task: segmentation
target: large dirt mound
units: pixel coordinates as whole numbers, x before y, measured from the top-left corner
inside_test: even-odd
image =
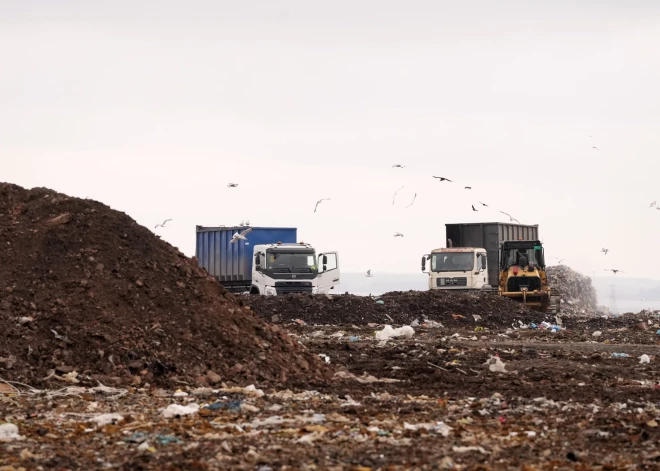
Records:
[[[251,382],[299,384],[322,379],[327,371],[318,358],[308,353],[277,327],[264,323],[185,256],[124,214],[97,202],[68,197],[46,189],[27,190],[14,185],[0,184],[0,375],[3,379],[43,384],[42,379],[51,376],[49,384],[78,375],[77,380],[93,382],[174,385],[182,381],[200,384],[228,381],[243,384]]]
[[[464,327],[468,325],[495,328],[508,328],[519,320],[528,323],[532,320],[538,321],[540,313],[533,313],[519,303],[488,293],[464,293],[435,290],[428,291],[391,292],[375,298],[362,296],[346,295],[329,296],[289,295],[281,297],[250,296],[249,303],[254,311],[269,321],[284,322],[300,319],[309,324],[321,324],[343,325],[347,324],[364,325],[371,323],[409,324],[415,320],[422,322],[426,319],[442,323],[446,327]],[[475,320],[474,315],[478,315],[482,319]]]
[[[595,314],[597,310],[597,293],[591,282],[591,278],[580,274],[565,265],[554,266],[548,267],[546,271],[551,288],[558,289],[560,293],[561,303],[561,311],[563,315],[586,315]]]

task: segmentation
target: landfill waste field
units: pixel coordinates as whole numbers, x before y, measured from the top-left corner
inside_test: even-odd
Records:
[[[564,317],[534,312],[497,295],[442,292],[395,292],[372,298],[346,295],[235,296],[228,293],[191,260],[125,215],[97,202],[73,198],[45,189],[29,190],[2,184],[0,192],[0,471],[99,469],[146,470],[400,470],[408,469],[505,470],[586,470],[657,469],[660,464],[660,366],[660,318],[650,311],[613,318],[571,312]]]

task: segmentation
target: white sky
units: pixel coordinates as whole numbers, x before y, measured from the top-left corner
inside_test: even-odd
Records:
[[[660,167],[660,2],[642,1],[475,1],[219,1],[0,1],[0,179],[27,187],[44,186],[72,195],[97,199],[151,227],[166,218],[174,219],[160,234],[189,255],[193,255],[195,225],[232,225],[248,217],[255,226],[298,226],[300,238],[320,249],[339,249],[343,270],[418,272],[421,255],[444,244],[444,223],[507,220],[495,211],[471,212],[470,205],[480,200],[514,215],[524,223],[539,224],[547,255],[566,258],[569,265],[592,276],[616,267],[636,276],[653,277],[657,270],[653,255],[660,223],[660,212],[647,206],[660,196],[657,180]],[[430,175],[443,175],[459,182],[438,184]],[[392,207],[392,193],[403,184],[398,206]],[[313,214],[314,203],[321,197],[332,197]],[[419,193],[414,206],[404,210],[415,192]],[[225,188],[229,181],[241,184],[235,191]],[[406,164],[405,170],[390,168],[394,163]],[[602,246],[612,250],[606,257],[599,253]],[[405,233],[405,238],[393,239],[394,231]]]

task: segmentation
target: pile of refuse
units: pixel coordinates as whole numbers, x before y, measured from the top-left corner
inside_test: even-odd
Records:
[[[562,315],[592,315],[597,313],[597,293],[591,282],[591,278],[584,276],[565,265],[547,267],[547,273],[548,281],[552,289],[559,290],[561,299],[561,309]]]
[[[69,197],[44,188],[27,190],[15,185],[0,184],[0,378],[39,386],[77,384],[119,384],[172,386],[184,383],[205,386],[220,384],[305,384],[323,381],[333,374],[320,358],[311,354],[278,327],[266,324],[228,293],[192,260],[126,215],[97,202]]]
[[[296,321],[319,325],[366,325],[371,323],[404,325],[427,322],[431,323],[435,322],[446,328],[455,328],[480,326],[490,328],[507,328],[519,321],[527,324],[534,319],[534,314],[520,303],[489,293],[464,293],[441,290],[425,291],[391,292],[378,297],[343,295],[325,296],[321,295],[249,296],[248,302],[253,311],[268,321],[278,323]]]

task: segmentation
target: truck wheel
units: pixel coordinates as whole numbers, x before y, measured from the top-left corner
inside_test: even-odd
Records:
[[[250,294],[258,295],[260,294],[259,290],[256,286],[252,286],[250,292]]]

